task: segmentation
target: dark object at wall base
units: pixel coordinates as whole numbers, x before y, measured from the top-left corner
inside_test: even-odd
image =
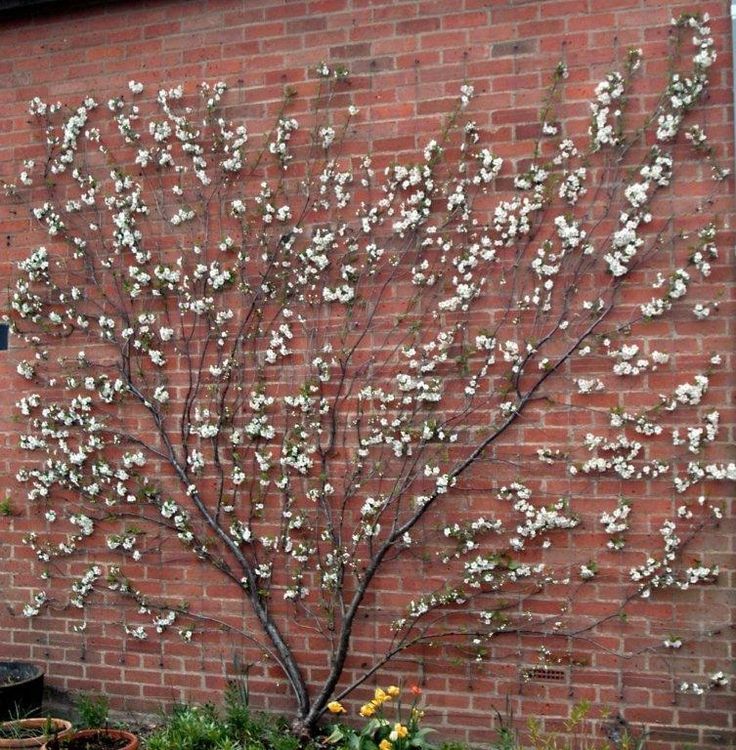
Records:
[[[44,670],[35,664],[24,662],[0,661],[0,721],[36,716],[40,714],[43,694]]]

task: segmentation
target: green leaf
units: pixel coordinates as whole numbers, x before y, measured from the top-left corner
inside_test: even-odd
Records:
[[[333,744],[339,742],[345,738],[345,734],[339,726],[336,726],[328,737],[324,739],[324,743]]]

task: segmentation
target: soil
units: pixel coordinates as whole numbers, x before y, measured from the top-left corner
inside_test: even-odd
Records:
[[[101,731],[92,737],[78,737],[74,736],[60,742],[50,742],[48,745],[49,750],[120,750],[130,742],[128,738],[108,734],[103,731]]]

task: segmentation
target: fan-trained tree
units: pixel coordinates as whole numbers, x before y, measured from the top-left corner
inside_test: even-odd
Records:
[[[27,538],[45,578],[72,579],[70,594],[46,582],[24,610],[30,618],[61,607],[91,608],[104,588],[134,602],[121,623],[129,639],[146,639],[175,630],[186,641],[213,627],[249,640],[279,665],[295,697],[297,727],[311,733],[330,702],[343,698],[392,660],[429,648],[482,661],[507,636],[542,644],[591,639],[604,621],[623,616],[632,602],[718,580],[718,565],[687,553],[698,532],[719,521],[725,480],[736,476],[719,443],[719,412],[707,395],[727,352],[707,351],[709,325],[718,313],[710,271],[718,266],[718,220],[709,209],[726,176],[695,117],[715,55],[707,18],[686,14],[676,21],[672,69],[657,100],[636,97],[638,49],[594,89],[587,135],[565,132],[565,64],[555,69],[528,158],[503,158],[474,123],[474,88],[467,83],[433,139],[416,155],[357,154],[353,129],[370,127],[349,101],[346,72],[321,64],[315,105],[301,124],[292,114],[289,91],[269,133],[251,135],[222,83],[159,90],[155,97],[133,80],[125,94],[101,104],[91,95],[74,108],[35,99],[29,108],[43,138],[28,145],[37,152],[5,191],[29,207],[48,237],[21,261],[10,294],[9,321],[28,349],[17,369],[28,385],[18,404],[27,459],[17,471],[39,525]],[[162,551],[207,567],[247,603],[249,615],[220,612],[210,600],[183,602],[155,585],[154,563]],[[348,664],[361,619],[391,589],[394,623],[379,632],[386,649],[359,668]],[[703,352],[677,341],[678,324],[703,321]],[[694,150],[703,161],[679,183],[676,157]],[[720,672],[681,689],[700,692],[727,682]],[[311,652],[328,654],[318,678],[306,671]],[[592,614],[576,608],[588,591],[605,603]],[[673,638],[650,646],[678,648]]]

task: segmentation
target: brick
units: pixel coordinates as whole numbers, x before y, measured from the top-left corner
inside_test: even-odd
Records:
[[[680,495],[664,484],[644,478],[626,482],[609,473],[594,483],[566,473],[567,460],[543,465],[535,452],[549,445],[579,445],[588,431],[614,437],[620,430],[610,427],[611,405],[643,412],[703,369],[711,351],[723,351],[723,365],[714,369],[703,404],[665,413],[665,434],[691,427],[712,407],[720,411],[721,433],[705,454],[682,452],[672,470],[681,473],[688,460],[734,461],[733,340],[736,333],[733,266],[733,181],[711,184],[708,165],[682,140],[671,145],[681,189],[659,193],[643,256],[662,233],[652,269],[636,269],[620,282],[621,311],[604,325],[607,336],[633,323],[643,357],[657,349],[672,352],[671,363],[636,378],[617,378],[602,347],[549,380],[514,429],[493,443],[459,483],[450,505],[439,507],[411,531],[426,543],[419,553],[403,552],[379,577],[356,626],[343,682],[359,679],[392,637],[391,623],[424,587],[442,590],[448,574],[434,562],[445,526],[495,515],[512,530],[520,521],[509,503],[496,498],[500,486],[524,478],[539,504],[568,496],[581,528],[550,533],[556,544],[544,553],[532,542],[527,560],[545,560],[560,575],[574,575],[587,560],[597,561],[600,574],[574,591],[552,583],[536,596],[507,608],[584,631],[581,639],[498,633],[488,644],[488,663],[460,663],[452,647],[423,648],[378,672],[375,684],[424,682],[428,721],[444,737],[487,746],[495,707],[510,706],[522,722],[536,715],[547,730],[562,732],[572,704],[583,698],[648,727],[651,750],[673,750],[686,743],[710,748],[734,743],[731,691],[672,698],[680,680],[705,681],[733,652],[727,629],[703,624],[703,613],[726,612],[734,595],[732,497],[727,486],[711,485],[707,502],[724,506],[724,520],[690,540],[676,565],[686,567],[698,560],[721,565],[720,583],[639,598],[628,572],[662,547],[660,528],[682,502],[697,510],[698,487]],[[135,78],[147,83],[141,106],[150,106],[158,86],[223,79],[232,84],[227,114],[249,125],[248,158],[254,161],[290,84],[299,94],[288,110],[302,122],[286,183],[307,177],[310,148],[319,61],[347,63],[352,79],[338,88],[325,117],[338,128],[351,101],[361,108],[337,162],[356,168],[362,155],[370,150],[378,178],[386,165],[417,162],[426,143],[437,136],[466,80],[477,93],[466,114],[484,131],[480,141],[507,159],[503,174],[487,195],[477,194],[475,205],[489,220],[499,200],[514,195],[513,173],[549,159],[556,144],[543,138],[541,159],[533,154],[547,82],[560,57],[570,71],[552,119],[585,151],[592,91],[632,46],[644,48],[645,62],[628,101],[631,123],[642,123],[659,99],[660,83],[669,70],[671,4],[660,0],[548,0],[537,2],[470,0],[316,0],[189,3],[159,3],[94,6],[37,18],[16,16],[0,28],[5,54],[0,62],[0,171],[5,179],[23,158],[42,158],[43,143],[34,144],[25,102],[36,94],[75,105],[88,90],[103,104]],[[294,710],[282,671],[247,639],[259,627],[233,581],[203,564],[188,565],[183,549],[161,528],[145,534],[143,559],[125,569],[146,595],[205,609],[218,623],[185,645],[174,631],[142,643],[122,633],[121,624],[150,626],[150,617],[97,586],[85,633],[75,633],[78,612],[53,609],[31,622],[17,614],[41,587],[34,555],[20,539],[39,526],[43,508],[26,508],[12,477],[30,458],[19,453],[14,401],[23,386],[14,373],[23,350],[12,340],[10,352],[0,352],[0,382],[10,394],[0,401],[0,473],[20,514],[0,520],[0,626],[5,656],[44,663],[52,689],[109,693],[115,709],[152,712],[175,701],[219,700],[227,677],[248,672],[253,706],[286,712]],[[376,369],[382,356],[409,342],[401,326],[423,322],[408,275],[417,249],[410,238],[396,272],[362,282],[355,320],[382,294],[374,330],[353,353],[355,365]],[[712,70],[708,98],[688,121],[703,123],[725,166],[733,160],[727,4],[708,0],[719,58]],[[446,367],[449,406],[465,409],[459,366],[478,329],[505,326],[511,337],[541,339],[544,326],[529,313],[515,316],[491,295],[467,318],[447,312],[444,319],[462,326]],[[593,227],[596,259],[608,251],[617,224],[622,186],[655,141],[652,132],[633,147],[624,167],[585,154],[592,181],[607,177],[584,222]],[[668,317],[638,324],[639,305],[667,289],[669,273],[688,262],[696,233],[712,215],[725,223],[710,276],[703,280],[691,264],[692,287]],[[269,599],[312,682],[325,680],[330,659],[328,642],[283,601],[287,571],[277,570]],[[18,206],[0,206],[0,277],[7,288],[28,248],[51,242]],[[497,366],[479,381],[479,399],[463,417],[477,438],[489,432],[494,394],[507,386]],[[633,507],[626,550],[609,552],[599,516],[614,509],[619,495],[630,497]],[[547,643],[566,680],[519,682],[520,667],[537,664],[538,648]],[[54,595],[60,599],[104,545],[101,540],[95,552],[52,566]],[[558,240],[549,223],[557,208],[537,219],[518,263],[525,269],[546,238]],[[584,263],[576,277],[585,298],[609,293],[612,279],[590,274]],[[152,216],[164,258],[172,262],[183,237]],[[169,387],[174,402],[186,397],[186,358],[177,356]],[[588,397],[576,394],[575,378],[605,375],[608,390]],[[349,445],[339,445],[331,460],[340,479],[352,470]],[[127,427],[153,435],[150,421],[132,412],[120,416]],[[284,366],[273,392],[291,393],[298,374]],[[365,479],[360,495],[385,493],[388,478]],[[694,319],[693,304],[719,299],[707,322]],[[298,359],[312,346],[311,331],[295,335],[292,346]],[[170,481],[173,496],[184,496],[161,460],[149,471]],[[353,712],[372,694],[371,680],[347,701]],[[257,180],[279,178],[267,154],[258,167]],[[669,449],[640,437],[650,457],[667,457]],[[658,646],[674,633],[685,641],[676,654]],[[463,607],[447,607],[445,614],[453,625],[465,622]],[[499,255],[513,286],[513,255],[504,247]],[[558,355],[560,350],[543,344],[531,363]],[[226,220],[213,210],[210,233],[219,236]],[[460,461],[467,447],[455,444],[441,457]],[[449,272],[434,288],[438,299],[451,288]],[[489,607],[508,595],[479,591]],[[360,504],[345,509],[346,524],[359,518]],[[588,320],[574,309],[568,333]],[[585,737],[600,737],[597,714]],[[449,164],[456,164],[461,152],[448,144]],[[463,560],[452,560],[448,570],[461,576]],[[279,522],[271,518],[261,533],[275,533]],[[657,269],[663,269],[665,285],[654,290]],[[459,245],[464,240],[449,226],[443,231]],[[252,199],[249,177],[242,181],[246,202]],[[218,479],[213,473],[201,481],[211,491]],[[157,188],[163,195],[174,183],[166,177]],[[305,583],[317,590],[319,577],[309,573]],[[672,239],[670,229],[689,234],[682,242]],[[369,201],[368,191],[355,184],[356,196]],[[694,199],[702,201],[702,211],[689,214]],[[333,398],[338,387],[329,383],[323,392]],[[355,385],[346,403],[356,409]],[[278,312],[267,305],[263,321]],[[335,311],[319,308],[326,321]],[[331,220],[319,211],[313,221]]]
[[[491,53],[492,57],[496,58],[512,56],[526,55],[535,53],[537,48],[535,40],[526,39],[524,40],[518,40],[494,43],[491,48]]]

